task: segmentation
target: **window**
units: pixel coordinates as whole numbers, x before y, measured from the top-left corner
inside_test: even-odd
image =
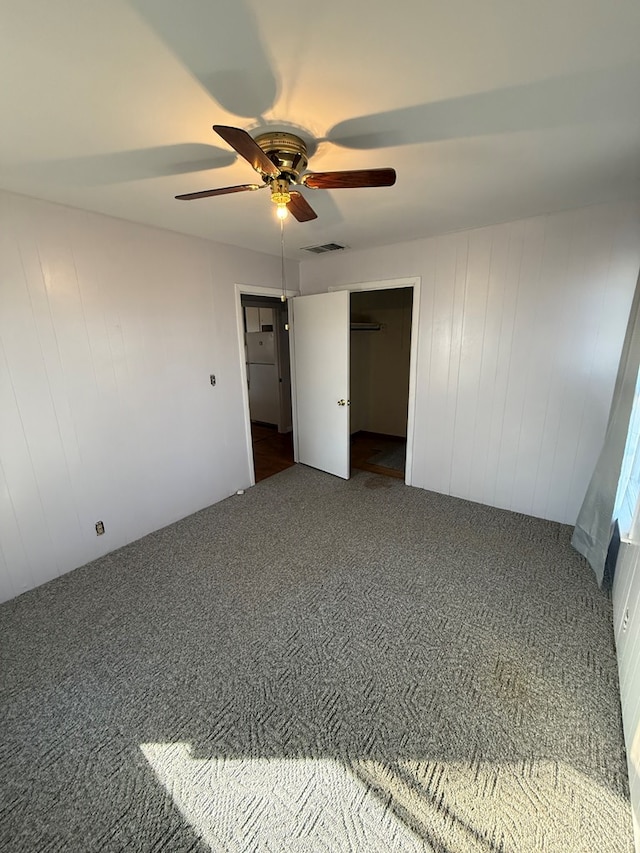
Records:
[[[616,497],[614,516],[618,521],[621,537],[640,540],[640,372],[636,384],[634,400],[630,419],[628,432]]]

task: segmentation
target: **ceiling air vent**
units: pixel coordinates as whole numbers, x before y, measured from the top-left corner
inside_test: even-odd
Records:
[[[349,247],[343,245],[332,242],[330,243],[314,246],[302,247],[303,250],[313,253],[318,254],[335,251],[342,250]]]

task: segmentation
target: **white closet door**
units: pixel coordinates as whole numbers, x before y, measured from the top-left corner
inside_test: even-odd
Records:
[[[347,290],[293,298],[292,305],[293,360],[295,379],[295,391],[294,404],[296,413],[297,461],[346,479],[350,476],[349,370],[350,322],[350,295]]]

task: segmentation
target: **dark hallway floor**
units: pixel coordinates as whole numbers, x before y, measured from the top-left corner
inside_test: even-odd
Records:
[[[293,433],[279,433],[276,427],[252,422],[251,427],[252,433],[255,479],[257,483],[284,470],[294,464],[293,445]]]
[[[275,426],[256,423],[252,423],[252,431],[255,477],[257,483],[292,466],[294,462],[292,433],[279,433]],[[404,468],[400,469],[373,462],[370,460],[383,456],[386,451],[393,451],[404,439],[365,431],[354,434],[351,438],[351,469],[359,469],[404,480]]]

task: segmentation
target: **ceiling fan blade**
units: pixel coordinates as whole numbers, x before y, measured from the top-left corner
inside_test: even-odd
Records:
[[[312,189],[326,189],[392,186],[396,180],[396,171],[391,168],[377,169],[308,173],[302,177],[302,183]]]
[[[192,200],[209,197],[234,193],[257,190],[262,188],[267,185],[246,184],[220,188],[200,191],[174,196],[178,200]]]
[[[309,204],[302,194],[297,191],[290,191],[290,200],[287,205],[287,207],[296,220],[300,222],[310,221],[317,218],[317,214]]]
[[[246,131],[234,127],[219,125],[213,125],[213,129],[253,167],[258,172],[273,177],[278,177],[280,173],[279,169]]]

